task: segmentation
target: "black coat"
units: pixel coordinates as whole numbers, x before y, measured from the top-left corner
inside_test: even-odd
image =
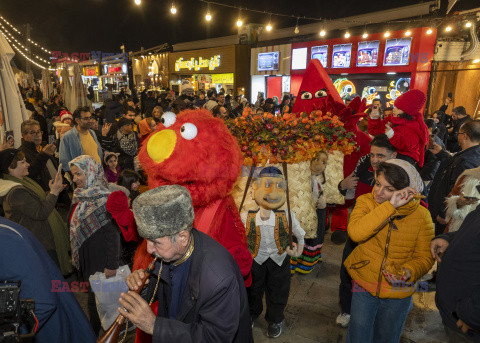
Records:
[[[45,153],[37,151],[34,143],[26,141],[22,138],[22,143],[19,149],[25,154],[26,160],[30,165],[29,170],[29,177],[38,183],[45,191],[49,191],[49,182],[52,178],[47,168],[47,162],[51,160],[53,167],[57,169],[58,165],[57,162],[52,157]]]
[[[475,210],[468,214],[459,230],[455,232],[439,236],[439,238],[443,238],[450,243],[442,258],[442,262],[438,266],[435,300],[444,324],[452,329],[460,332],[456,325],[457,320],[460,319],[474,330],[469,332],[469,337],[474,342],[480,342],[480,229],[480,205]]]
[[[105,106],[104,117],[104,121],[108,123],[114,123],[116,119],[120,117],[123,111],[123,106],[120,102],[111,100],[113,101],[111,101],[107,102]]]
[[[48,125],[45,117],[36,112],[33,112],[31,119],[38,121],[40,125],[40,128],[42,132],[42,141],[47,142],[48,142],[48,137],[49,133],[48,129]]]
[[[192,229],[195,244],[188,276],[182,299],[179,306],[177,319],[168,319],[168,306],[165,301],[159,300],[158,312],[153,333],[153,342],[204,342],[253,342],[247,296],[243,279],[237,264],[229,252],[222,246],[210,237],[194,229]],[[169,291],[170,287],[168,281],[169,267],[165,265],[162,272],[157,294],[162,300]],[[150,280],[146,298],[150,301],[156,282],[157,275],[153,275]]]
[[[448,135],[447,144],[447,149],[451,152],[457,152],[461,150],[460,146],[458,143],[458,134],[461,126],[467,121],[471,119],[472,118],[468,115],[464,117],[453,121],[453,131]]]
[[[446,205],[445,204],[445,199],[451,191],[461,173],[467,169],[475,168],[480,166],[480,144],[469,148],[457,153],[453,156],[449,156],[443,149],[436,157],[443,159],[434,177],[428,198],[429,209],[433,219],[435,221],[438,214],[440,217],[445,218]]]

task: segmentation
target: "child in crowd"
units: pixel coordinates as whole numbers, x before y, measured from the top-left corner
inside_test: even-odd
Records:
[[[116,183],[121,171],[121,169],[119,165],[118,164],[118,157],[119,153],[110,152],[105,150],[104,154],[105,172],[105,174],[109,183]]]
[[[117,184],[126,188],[130,193],[129,197],[130,205],[136,197],[140,194],[139,189],[141,178],[140,174],[132,170],[126,169],[121,172],[117,180]]]
[[[155,131],[157,127],[157,123],[154,119],[153,117],[148,117],[140,121],[138,125],[140,134],[140,144],[142,144],[144,140],[148,137],[149,134]]]
[[[56,138],[60,140],[66,132],[67,132],[73,128],[73,118],[72,114],[68,111],[63,109],[60,113],[60,120],[54,122],[54,126],[56,130]]]

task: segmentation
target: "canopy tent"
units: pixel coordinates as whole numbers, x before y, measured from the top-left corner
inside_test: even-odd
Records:
[[[81,106],[87,106],[91,107],[91,102],[88,100],[86,91],[85,86],[82,81],[80,65],[75,64],[73,70],[73,80],[71,94],[71,104],[70,102],[71,108],[69,109],[73,112],[76,109]]]
[[[2,34],[0,37],[0,120],[1,130],[0,128],[1,142],[4,138],[5,131],[13,130],[15,141],[15,146],[18,147],[21,143],[21,132],[20,127],[22,122],[28,119],[28,115],[19,90],[16,79],[10,64],[11,59],[16,55]]]
[[[42,69],[42,77],[40,85],[43,95],[43,100],[47,103],[53,93],[53,87],[49,71],[48,69],[44,69],[43,71]]]
[[[61,72],[62,82],[62,95],[65,106],[71,111],[75,110],[71,108],[71,98],[72,88],[69,75],[68,67],[69,66],[65,65]]]

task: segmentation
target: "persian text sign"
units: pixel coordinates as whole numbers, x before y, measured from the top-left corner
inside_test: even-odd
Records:
[[[175,63],[175,71],[180,71],[184,69],[199,71],[202,69],[207,68],[212,71],[216,68],[220,67],[221,55],[216,55],[212,57],[205,59],[200,56],[198,60],[192,57],[192,58],[188,60],[184,60],[183,57],[176,60]]]

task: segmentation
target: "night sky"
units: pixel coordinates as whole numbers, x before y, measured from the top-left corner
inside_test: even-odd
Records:
[[[25,32],[25,24],[30,23],[32,27],[32,39],[49,49],[70,52],[87,52],[100,50],[106,52],[120,52],[120,45],[124,43],[127,51],[139,50],[142,46],[146,49],[164,43],[175,43],[229,35],[237,33],[235,23],[239,10],[211,5],[212,20],[208,25],[204,18],[208,6],[198,0],[175,0],[178,15],[174,16],[169,12],[172,1],[158,0],[142,0],[141,6],[136,6],[133,0],[0,0],[0,13],[21,31]],[[418,3],[418,0],[346,0],[340,1],[320,0],[218,0],[218,2],[260,10],[304,16],[327,18],[332,19]],[[244,22],[263,23],[268,22],[268,15],[243,12]],[[284,18],[272,16],[273,27],[283,27],[294,26],[296,19]],[[460,0],[455,9],[463,7],[472,8],[479,0]],[[299,25],[310,22],[300,19]]]

